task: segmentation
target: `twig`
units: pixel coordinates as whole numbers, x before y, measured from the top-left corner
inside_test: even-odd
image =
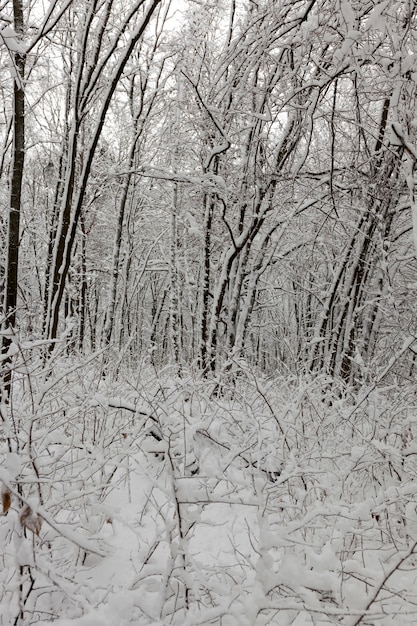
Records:
[[[4,473],[0,470],[0,481],[7,487],[10,492],[44,521],[60,535],[87,552],[101,557],[105,557],[105,554],[90,546],[88,542],[84,540],[84,538],[64,526],[55,522],[48,513],[45,512],[42,507],[38,507],[34,508],[32,503],[24,497],[15,489],[11,485],[8,479],[4,475]]]

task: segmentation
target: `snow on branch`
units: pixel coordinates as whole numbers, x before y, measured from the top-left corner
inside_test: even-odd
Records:
[[[215,146],[211,149],[204,165],[204,169],[206,172],[209,168],[213,160],[217,155],[222,153],[228,150],[231,146],[231,142],[221,125],[216,118],[211,109],[207,105],[201,95],[199,91],[198,87],[186,73],[182,69],[182,73],[192,85],[195,91],[197,97],[201,105],[204,109],[213,123],[216,128],[221,135],[224,141],[222,143]]]
[[[398,123],[392,123],[392,129],[395,135],[400,142],[400,143],[405,149],[410,156],[411,156],[415,163],[417,163],[417,152],[409,140],[405,136],[405,134],[400,124]]]
[[[44,521],[61,536],[65,538],[75,545],[89,553],[93,554],[104,558],[105,554],[94,547],[79,534],[70,529],[64,524],[59,524],[40,506],[34,506],[33,503],[24,497],[15,489],[11,485],[5,472],[0,470],[0,480],[10,493],[14,495],[24,506],[24,511],[29,512],[32,517],[39,518]],[[32,529],[28,525],[27,528]]]
[[[8,51],[12,54],[16,53],[21,54],[25,54],[25,50],[23,46],[18,42],[18,38],[15,32],[12,27],[6,25],[0,32],[0,36]]]
[[[200,186],[205,189],[221,193],[225,191],[226,183],[222,176],[211,173],[205,173],[196,175],[186,172],[174,172],[168,168],[143,165],[141,167],[133,172],[141,176],[163,180],[170,180],[168,181],[190,184]],[[224,150],[218,150],[218,154]],[[215,149],[213,148],[212,155]]]

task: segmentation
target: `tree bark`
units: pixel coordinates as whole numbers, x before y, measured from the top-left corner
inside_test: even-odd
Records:
[[[24,169],[25,145],[25,113],[24,90],[25,54],[17,52],[13,55],[16,75],[14,81],[13,139],[13,157],[9,212],[5,302],[5,326],[7,331],[3,338],[2,352],[7,353],[16,327],[17,315],[18,275],[21,203],[23,173]],[[24,23],[22,0],[13,0],[14,22],[14,29],[19,39],[23,37]],[[4,389],[5,400],[9,397],[11,386],[11,373],[10,364],[7,359],[5,362]]]
[[[86,157],[81,175],[79,188],[73,204],[65,198],[64,205],[64,218],[61,223],[55,248],[53,276],[48,304],[47,326],[49,339],[53,340],[57,338],[59,319],[59,314],[64,293],[68,272],[70,267],[77,229],[90,176],[93,161],[106,118],[114,93],[129,59],[136,45],[142,36],[150,20],[161,0],[153,0],[144,12],[144,16],[132,33],[130,40],[115,69],[103,98],[103,102],[100,109],[97,122],[92,135],[92,139]],[[91,85],[87,85],[83,90],[84,95]],[[74,209],[70,216],[72,205]],[[138,8],[143,4],[139,2]]]

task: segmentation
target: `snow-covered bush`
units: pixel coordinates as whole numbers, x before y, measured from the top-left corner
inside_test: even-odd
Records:
[[[415,443],[417,417],[415,397],[406,388],[362,389],[360,397],[331,392],[328,379],[262,379],[243,366],[230,394],[219,393],[219,381],[210,381],[190,372],[179,377],[168,370],[157,376],[148,371],[115,377],[99,355],[84,360],[57,354],[44,365],[41,345],[16,345],[12,398],[2,408],[2,480],[3,512],[0,522],[2,546],[0,581],[0,624],[57,623],[61,626],[144,624],[220,624],[224,625],[303,624],[400,624],[417,619],[415,575],[417,536]]]

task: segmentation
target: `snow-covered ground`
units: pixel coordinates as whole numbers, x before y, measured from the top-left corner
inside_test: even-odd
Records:
[[[196,625],[242,626],[379,625],[417,624],[417,490],[414,440],[417,418],[414,396],[404,389],[359,390],[357,397],[339,394],[334,398],[325,379],[306,381],[265,381],[244,370],[233,385],[225,388],[195,376],[140,377],[142,382],[99,377],[93,365],[55,368],[53,376],[33,375],[30,388],[24,376],[15,383],[14,407],[3,407],[11,436],[3,442],[3,503],[8,492],[12,504],[0,520],[2,546],[0,582],[0,625],[55,623],[59,626]]]

